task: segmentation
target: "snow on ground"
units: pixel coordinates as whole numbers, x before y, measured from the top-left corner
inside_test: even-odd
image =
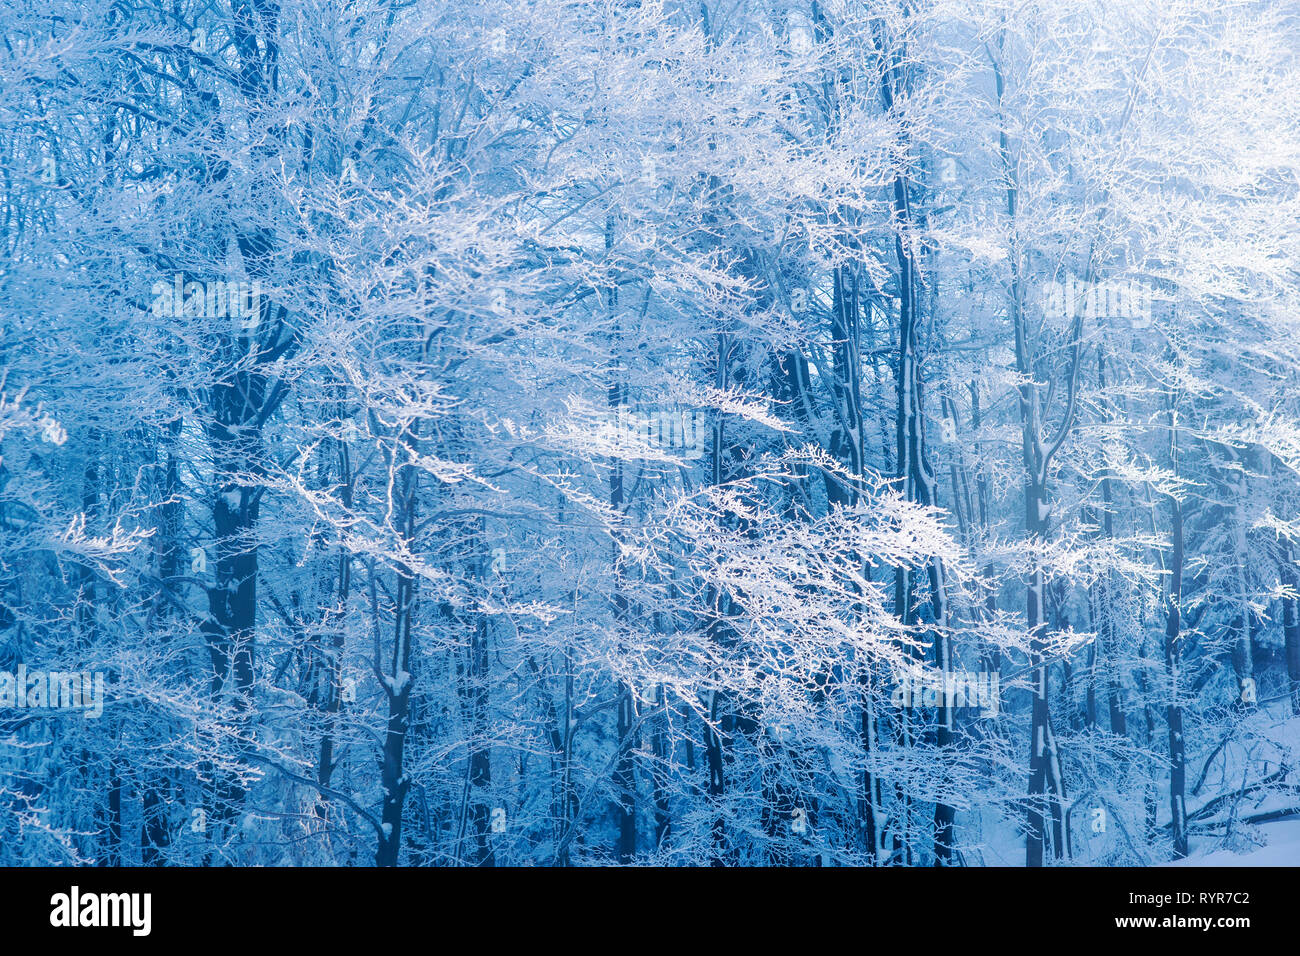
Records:
[[[1249,829],[1256,837],[1266,841],[1266,845],[1238,852],[1228,849],[1210,849],[1198,851],[1194,843],[1189,858],[1166,865],[1175,866],[1269,867],[1284,866],[1300,866],[1300,820],[1289,820],[1260,825]],[[1201,840],[1209,846],[1214,846],[1219,841]]]

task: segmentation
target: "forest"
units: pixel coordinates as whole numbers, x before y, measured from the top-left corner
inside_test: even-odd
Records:
[[[1300,7],[1261,0],[0,0],[0,866],[1032,867],[1300,862]]]

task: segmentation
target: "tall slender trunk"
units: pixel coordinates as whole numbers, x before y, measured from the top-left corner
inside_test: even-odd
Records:
[[[1175,859],[1186,858],[1188,851],[1188,830],[1185,799],[1186,774],[1182,708],[1180,703],[1181,663],[1181,614],[1185,560],[1184,523],[1181,503],[1175,493],[1170,495],[1170,558],[1168,567],[1169,583],[1165,601],[1166,625],[1164,644],[1164,663],[1168,682],[1166,711],[1170,765],[1170,802],[1173,851]],[[1170,393],[1167,411],[1169,418],[1169,467],[1176,480],[1180,472],[1180,453],[1178,427],[1178,393]]]
[[[708,719],[705,724],[705,747],[708,778],[707,792],[716,809],[712,826],[713,850],[711,866],[724,866],[728,861],[734,848],[729,844],[722,805],[727,785],[726,768],[732,758],[728,751],[729,737],[735,726],[735,720],[727,707],[725,693],[715,688],[708,693]],[[728,620],[732,612],[729,595],[711,583],[706,591],[706,638],[711,644],[722,645],[728,641]],[[717,411],[713,424],[710,454],[710,481],[716,487],[731,477],[726,461],[730,455],[723,412]],[[714,386],[721,391],[730,387],[730,369],[735,340],[729,333],[721,332],[717,335],[715,376]]]
[[[616,746],[618,750],[614,769],[615,813],[617,822],[616,857],[621,864],[630,864],[636,855],[636,793],[634,755],[637,745],[634,735],[636,703],[636,691],[625,681],[621,681],[617,690]],[[623,587],[623,566],[621,553],[622,533],[616,526],[613,545],[614,583],[613,607],[615,627],[619,635],[620,652],[628,623],[628,599]],[[615,354],[613,376],[608,386],[608,403],[615,417],[617,427],[623,427],[627,401],[627,388],[618,371],[619,361]],[[623,461],[615,458],[609,478],[609,502],[615,521],[621,520],[625,501]],[[617,317],[617,288],[611,283],[606,296],[607,310],[613,322],[615,351],[622,346]],[[610,217],[605,226],[605,248],[608,256],[614,243],[614,222]]]
[[[917,332],[920,319],[918,302],[919,270],[910,236],[919,226],[911,204],[910,188],[906,172],[899,167],[892,181],[895,251],[898,268],[899,332],[897,381],[896,472],[900,492],[908,499],[929,505],[936,504],[936,481],[926,450],[922,384],[920,377]],[[881,86],[882,104],[887,115],[895,112],[897,101],[908,93],[905,46],[896,38],[890,37],[883,22],[874,23],[876,46],[881,58],[882,79]],[[945,682],[951,664],[949,648],[943,636],[948,625],[943,563],[933,559],[927,566],[928,588],[934,659]],[[940,799],[934,806],[932,849],[936,866],[951,863],[955,810]],[[914,587],[918,584],[909,568],[900,566],[895,571],[895,613],[906,626],[916,623]],[[912,861],[912,813],[910,796],[900,793],[902,833],[896,833],[894,845],[909,865]],[[951,743],[951,716],[944,700],[937,710],[934,732],[936,742],[941,748]],[[907,707],[899,713],[900,745],[905,749],[911,746],[913,730]]]
[[[1283,625],[1285,652],[1291,707],[1293,715],[1300,715],[1300,617],[1297,613],[1297,599],[1292,597],[1285,597],[1283,601]],[[1300,591],[1300,579],[1296,572],[1296,559],[1294,545],[1288,540],[1281,565],[1281,580],[1291,592]]]
[[[338,721],[342,708],[342,671],[345,630],[341,619],[331,629],[329,647],[323,651],[323,673],[321,683],[325,692],[320,704],[324,714],[324,726],[319,747],[317,778],[322,787],[329,787],[336,764],[334,753]],[[341,503],[346,512],[350,512],[353,505],[351,464],[349,445],[341,437],[337,442],[340,495]],[[335,590],[335,598],[341,618],[345,615],[351,590],[352,556],[340,547]],[[324,811],[330,798],[322,791],[318,805]]]
[[[393,647],[387,661],[381,661],[377,644],[375,665],[388,702],[388,720],[381,754],[382,830],[376,853],[376,866],[397,866],[400,853],[404,802],[410,787],[410,780],[404,769],[405,750],[410,721],[410,702],[413,685],[412,651],[413,645],[412,629],[416,600],[416,579],[405,563],[399,561],[395,591]],[[393,464],[400,469],[394,495],[403,550],[411,549],[415,535],[419,478],[416,466],[401,459],[414,457],[417,434],[415,425],[400,435],[393,457]]]
[[[282,387],[269,388],[263,367],[285,353],[291,345],[273,340],[282,330],[284,312],[260,297],[252,303],[259,310],[251,329],[219,336],[220,374],[210,388],[206,433],[212,449],[215,492],[212,508],[216,554],[215,583],[208,591],[209,614],[203,625],[212,667],[210,682],[213,699],[225,697],[230,681],[238,737],[248,737],[255,671],[254,649],[259,558],[256,531],[262,490],[263,426],[286,394]],[[259,6],[237,4],[227,22],[238,63],[236,81],[245,102],[267,102],[274,95],[278,72],[279,5]],[[249,274],[259,280],[267,277],[274,248],[273,234],[266,228],[229,227]],[[228,825],[245,801],[245,788],[237,773],[220,773],[214,784],[214,811],[217,820]],[[230,163],[216,158],[206,172],[217,183],[231,175]],[[219,129],[221,122],[216,97],[206,93],[200,102]],[[218,234],[214,262],[224,259],[226,237]],[[265,142],[256,149],[269,157],[275,147]],[[255,484],[244,483],[253,475]]]
[[[1025,311],[1018,223],[1018,182],[1004,116],[999,125],[999,156],[1006,183],[1006,208],[1011,235],[1010,268],[1011,272],[1010,315],[1015,341],[1016,368],[1022,379],[1017,394],[1021,421],[1026,539],[1033,550],[1046,539],[1051,505],[1048,490],[1048,468],[1052,456],[1072,427],[1082,340],[1081,317],[1073,322],[1067,405],[1054,437],[1045,439],[1043,430],[1045,411],[1040,405],[1038,382],[1043,374]],[[1028,796],[1026,803],[1026,866],[1042,867],[1049,834],[1046,820],[1051,819],[1050,837],[1053,854],[1059,857],[1067,850],[1063,804],[1065,794],[1057,746],[1052,726],[1049,701],[1050,673],[1044,660],[1046,619],[1046,578],[1040,562],[1033,557],[1026,587],[1026,616],[1032,684]],[[995,88],[999,112],[1006,92],[1001,60],[993,58]],[[998,34],[999,56],[1003,48],[1004,34]]]
[[[475,845],[475,863],[481,867],[494,867],[496,863],[495,849],[491,844],[489,790],[492,782],[490,750],[485,741],[488,719],[488,673],[489,667],[488,622],[485,615],[479,614],[472,634],[469,652],[469,687],[472,728],[469,762],[470,807]]]
[[[1180,501],[1171,495],[1170,500],[1171,534],[1171,560],[1169,570],[1169,587],[1166,599],[1166,627],[1164,647],[1166,674],[1169,682],[1167,710],[1168,742],[1170,761],[1170,802],[1174,855],[1178,859],[1186,857],[1188,852],[1188,838],[1185,799],[1185,744],[1183,734],[1182,708],[1179,702],[1181,667],[1180,625],[1184,555],[1183,521]]]
[[[172,581],[181,571],[181,538],[183,518],[178,447],[182,422],[178,415],[166,428],[166,460],[162,485],[164,502],[160,512],[157,550],[159,574],[164,587],[170,587]],[[141,854],[145,866],[162,866],[166,861],[166,852],[171,843],[171,830],[168,812],[174,790],[173,783],[164,772],[148,771],[145,775],[141,794],[142,810]],[[155,615],[165,622],[175,617],[172,605],[160,595],[155,603]]]
[[[1089,725],[1097,723],[1097,693],[1099,685],[1105,687],[1110,731],[1123,738],[1127,733],[1122,686],[1119,675],[1119,664],[1115,657],[1118,652],[1115,639],[1116,630],[1112,597],[1117,592],[1113,572],[1107,571],[1091,589],[1090,602],[1097,639],[1093,646],[1089,669],[1088,698]],[[1103,469],[1100,483],[1103,504],[1100,510],[1098,535],[1108,541],[1114,539],[1113,479],[1108,469]],[[1098,351],[1097,383],[1100,395],[1105,395],[1107,390],[1104,352]],[[1113,418],[1109,405],[1102,403],[1102,421],[1109,424]]]
[[[211,667],[209,688],[215,701],[227,699],[233,708],[239,738],[247,733],[247,720],[252,704],[255,667],[254,644],[257,602],[258,552],[256,533],[261,489],[244,483],[244,475],[259,473],[262,447],[259,425],[265,386],[260,376],[232,367],[226,380],[212,387],[214,417],[207,429],[216,464],[217,488],[212,504],[216,556],[214,585],[208,590],[209,615],[201,626],[207,640]],[[213,809],[216,821],[228,825],[245,799],[245,789],[236,772],[220,772],[214,784]]]

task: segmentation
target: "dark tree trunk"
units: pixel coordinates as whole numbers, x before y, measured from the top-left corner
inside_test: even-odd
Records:
[[[1283,598],[1283,627],[1285,646],[1285,654],[1291,706],[1293,715],[1300,715],[1300,617],[1297,613],[1297,600],[1291,597]],[[1288,544],[1281,567],[1282,582],[1293,592],[1300,591],[1300,580],[1296,572],[1294,548]]]
[[[1170,801],[1174,856],[1178,859],[1186,858],[1188,851],[1188,838],[1185,799],[1185,746],[1183,731],[1182,709],[1179,702],[1181,671],[1180,623],[1184,558],[1183,521],[1180,502],[1171,496],[1171,545],[1170,582],[1166,600],[1166,629],[1164,647],[1166,674],[1169,681],[1167,715],[1170,762]]]
[[[381,816],[382,832],[376,854],[376,866],[397,866],[400,854],[404,804],[411,782],[404,769],[405,751],[410,724],[410,703],[413,686],[413,635],[417,582],[409,567],[399,562],[395,590],[393,647],[388,661],[380,661],[377,644],[375,665],[388,702],[388,718],[381,759],[381,785],[383,797]],[[418,506],[419,472],[409,461],[415,457],[418,432],[414,425],[400,435],[390,464],[399,469],[394,494],[394,506],[400,518],[399,533],[406,551],[414,546]]]
[[[616,797],[615,816],[617,821],[616,856],[620,864],[630,864],[636,855],[636,790],[634,756],[638,743],[635,732],[637,690],[622,681],[618,689],[616,732],[617,755],[613,780]],[[613,545],[614,585],[613,606],[615,628],[619,631],[620,646],[628,624],[629,601],[623,587],[623,569],[620,548],[623,534],[616,528]],[[625,503],[623,462],[615,458],[609,479],[609,502],[616,521],[621,519]],[[627,406],[627,388],[618,375],[618,360],[615,356],[615,376],[608,386],[608,403],[615,417],[617,427],[622,427]],[[612,285],[606,293],[606,303],[615,331],[615,349],[622,347],[617,314],[617,291]],[[605,245],[607,255],[612,250],[614,241],[614,224],[612,218],[606,220]]]

